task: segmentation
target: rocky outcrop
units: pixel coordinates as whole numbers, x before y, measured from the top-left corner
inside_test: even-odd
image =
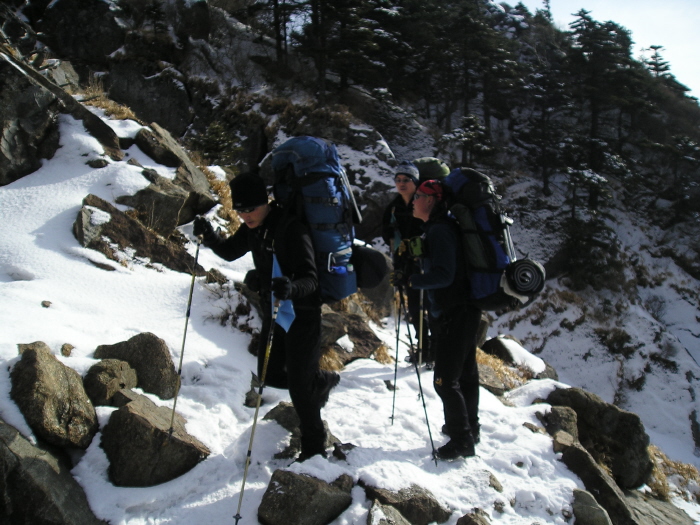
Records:
[[[179,379],[168,346],[162,339],[151,333],[141,333],[125,341],[110,345],[99,345],[95,351],[94,357],[98,359],[115,359],[125,362],[134,369],[138,380],[138,387],[147,392],[156,395],[162,399],[170,399],[174,397],[178,387]]]
[[[92,513],[83,490],[70,473],[70,462],[59,453],[42,445],[31,443],[13,427],[0,420],[0,514],[3,523],[59,523],[77,525],[107,525]]]
[[[622,410],[615,406],[605,402],[597,395],[578,388],[556,389],[547,397],[547,402],[553,405],[571,407],[577,414],[577,428],[580,442],[586,450],[609,467],[617,485],[624,489],[636,488],[647,482],[654,466],[647,449],[650,442],[640,418],[636,414]]]
[[[48,346],[42,342],[37,342],[27,345],[18,345],[22,357],[11,370],[11,398],[17,405],[35,434],[50,444],[61,447],[87,448],[98,430],[98,423],[95,409],[84,390],[82,380],[78,373],[62,364],[53,354]]]
[[[169,481],[189,471],[210,454],[209,448],[185,431],[185,419],[175,413],[174,420],[172,409],[158,406],[147,398],[139,395],[132,401],[112,413],[108,423],[102,431],[101,445],[110,461],[109,478],[115,485],[137,487],[151,486]]]
[[[147,228],[140,222],[128,216],[109,203],[94,195],[88,195],[83,201],[83,205],[73,226],[73,234],[81,245],[96,250],[115,262],[121,263],[127,261],[124,251],[128,248],[133,249],[136,260],[147,260],[149,265],[162,265],[175,271],[190,273],[194,270],[197,275],[204,275],[206,271],[199,265],[195,265],[194,259],[183,247],[165,239]]]

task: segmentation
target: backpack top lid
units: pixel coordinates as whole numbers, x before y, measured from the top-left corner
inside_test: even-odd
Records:
[[[295,176],[300,177],[312,173],[326,173],[339,176],[343,173],[336,147],[322,139],[310,136],[299,136],[291,138],[273,150],[271,165],[275,172],[285,170],[289,165],[293,165]]]
[[[433,157],[421,157],[413,161],[413,164],[418,168],[419,176],[419,180],[422,181],[433,179],[440,180],[447,176],[450,172],[448,165],[440,159]]]

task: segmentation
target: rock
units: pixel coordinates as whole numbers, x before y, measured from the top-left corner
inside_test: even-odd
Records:
[[[185,248],[167,240],[149,230],[138,221],[129,217],[107,202],[93,195],[88,195],[83,201],[83,205],[73,226],[74,235],[80,244],[101,253],[110,259],[121,263],[124,259],[123,251],[129,248],[134,250],[134,256],[150,261],[148,264],[159,264],[176,271],[191,274],[193,266],[197,276],[205,275],[205,271],[198,263],[195,267],[195,261]]]
[[[692,525],[696,522],[688,516],[686,512],[672,504],[667,502],[652,498],[639,491],[625,491],[625,495],[628,506],[632,509],[633,515],[640,524],[661,525]]]
[[[0,58],[0,105],[3,114],[0,123],[0,186],[6,185],[40,168],[42,164],[41,159],[52,158],[59,146],[58,123],[59,101],[52,93],[34,82],[19,70],[11,59],[3,54]]]
[[[576,412],[577,416],[578,439],[589,452],[603,461],[608,465],[618,485],[623,489],[636,488],[647,482],[654,464],[648,453],[649,438],[638,415],[625,411],[605,402],[598,396],[578,388],[568,389],[556,389],[550,393],[546,401],[552,405],[568,406]]]
[[[21,360],[16,363],[11,372],[11,398],[17,405],[34,433],[49,444],[64,447],[87,448],[98,430],[98,423],[95,409],[84,390],[81,377],[78,373],[62,364],[51,352],[48,346],[42,342],[36,342],[29,345],[20,345]]]
[[[141,487],[156,485],[174,479],[190,470],[210,454],[209,448],[185,431],[185,419],[176,413],[173,423],[173,432],[170,436],[170,423],[172,416],[172,409],[158,406],[144,396],[139,395],[132,401],[112,413],[108,423],[103,429],[101,444],[110,462],[109,471],[110,481],[118,486]]]
[[[95,350],[94,357],[98,359],[115,359],[127,362],[136,372],[138,379],[138,386],[146,392],[154,394],[163,399],[170,399],[174,397],[177,389],[179,380],[169,349],[164,341],[151,333],[147,332],[137,335],[125,341],[111,345],[101,345]]]
[[[115,394],[121,390],[135,388],[138,384],[136,371],[130,367],[127,362],[116,359],[104,359],[90,368],[83,380],[84,388],[95,406],[116,406],[112,399]]]
[[[413,525],[427,525],[434,522],[443,523],[449,519],[452,513],[442,507],[428,490],[412,484],[409,488],[405,488],[395,492],[384,489],[367,486],[364,487],[368,499],[378,501],[382,504],[391,506],[395,508]]]
[[[33,445],[13,427],[0,420],[0,514],[3,523],[30,524],[49,523],[79,525],[107,525],[93,515],[83,490],[70,473],[71,466],[68,460],[42,445]]]
[[[192,221],[196,214],[194,210],[184,205],[190,200],[191,193],[174,184],[168,179],[159,175],[153,170],[144,170],[144,176],[151,181],[150,185],[134,194],[117,197],[116,202],[135,208],[139,213],[139,219],[147,228],[154,231],[165,238],[169,237],[177,226]]]
[[[275,459],[290,459],[298,456],[301,450],[301,440],[300,421],[292,403],[283,401],[264,415],[263,420],[271,420],[275,421],[291,433],[290,442],[288,446],[281,452],[274,454]],[[330,432],[326,421],[323,421],[326,438],[324,445],[326,449],[332,447],[340,441]]]
[[[482,363],[477,363],[479,371],[479,381],[480,385],[496,396],[503,396],[510,388],[503,382],[489,365]]]
[[[485,341],[479,347],[487,354],[497,357],[510,366],[517,366],[518,364],[509,347],[505,344],[504,340],[511,339],[520,345],[518,341],[508,336],[498,336]],[[534,379],[549,379],[558,380],[558,375],[555,369],[550,365],[542,360],[546,369],[539,372],[532,371]],[[528,351],[523,348],[523,351]]]
[[[576,412],[569,407],[561,406],[552,406],[549,412],[543,414],[539,412],[537,414],[538,419],[542,422],[545,428],[550,435],[554,436],[558,431],[562,430],[571,435],[573,439],[578,440],[578,432]]]
[[[399,511],[393,507],[388,505],[382,505],[379,501],[374,500],[368,514],[367,525],[411,525],[411,523],[403,517]]]
[[[353,485],[352,479],[348,475],[344,474],[330,484],[312,477],[283,470],[276,470],[273,474],[267,489],[263,496],[258,511],[258,519],[262,525],[326,525],[336,519],[352,502],[351,492]]]
[[[322,337],[328,337],[323,335],[325,330],[332,330],[332,334],[346,332],[349,339],[352,344],[352,348],[344,348],[335,342],[330,345],[335,351],[340,364],[345,365],[357,359],[368,358],[372,356],[382,345],[381,341],[369,327],[366,321],[360,315],[344,312],[335,312],[327,314],[325,312],[322,317]]]
[[[490,525],[491,523],[486,512],[480,509],[476,508],[470,513],[462,517],[457,521],[456,525]]]
[[[578,443],[574,443],[570,446],[566,447],[562,450],[562,461],[569,469],[581,479],[587,491],[595,495],[597,501],[607,512],[615,525],[641,525],[633,516],[632,512],[626,502],[624,494],[614,481],[596,462],[586,449]]]
[[[613,525],[607,512],[600,506],[591,493],[575,488],[573,492],[574,496],[573,509],[575,520],[577,525]]]

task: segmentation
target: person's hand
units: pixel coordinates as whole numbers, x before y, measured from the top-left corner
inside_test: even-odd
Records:
[[[193,234],[198,237],[201,236],[206,239],[211,237],[215,235],[214,229],[208,220],[203,217],[199,215],[195,217],[193,227]]]
[[[399,257],[403,255],[407,250],[407,245],[408,241],[407,239],[403,239],[399,244],[398,248],[397,248],[396,252]]]
[[[405,287],[407,285],[409,276],[401,270],[396,270],[391,273],[390,278],[390,282],[392,286],[399,288]]]
[[[276,298],[280,300],[286,300],[290,298],[292,290],[292,284],[289,278],[285,276],[280,277],[276,277],[272,278],[271,285],[271,289]]]

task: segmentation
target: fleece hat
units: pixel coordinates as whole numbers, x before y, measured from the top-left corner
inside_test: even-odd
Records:
[[[418,168],[410,161],[401,161],[395,170],[395,176],[404,175],[410,178],[416,186],[418,186],[419,174]]]
[[[441,183],[437,180],[432,179],[422,182],[416,191],[426,195],[427,195],[436,197],[438,201],[442,201],[443,197],[443,187]]]
[[[230,181],[229,185],[231,190],[232,204],[233,209],[236,210],[257,207],[268,203],[268,196],[265,181],[260,177],[252,173],[246,173],[237,176]]]

